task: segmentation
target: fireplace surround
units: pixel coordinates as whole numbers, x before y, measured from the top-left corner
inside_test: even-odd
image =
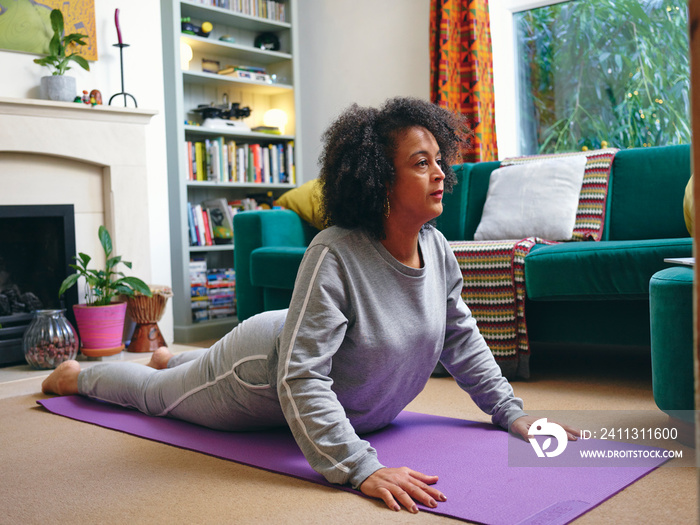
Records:
[[[92,107],[81,104],[28,99],[0,98],[0,206],[21,205],[45,206],[52,205],[72,205],[74,209],[75,249],[93,256],[95,267],[104,266],[104,257],[97,234],[99,225],[105,225],[112,235],[114,251],[133,263],[132,274],[151,284],[151,256],[149,231],[146,126],[155,112],[150,110],[101,106]],[[79,287],[78,296],[83,297],[83,291]]]

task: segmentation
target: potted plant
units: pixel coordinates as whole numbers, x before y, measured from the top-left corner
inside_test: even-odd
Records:
[[[78,33],[72,33],[65,36],[63,15],[59,9],[53,9],[50,14],[51,27],[54,33],[49,44],[49,54],[43,58],[34,59],[35,63],[47,67],[53,71],[51,76],[45,76],[41,78],[40,95],[42,99],[62,101],[73,101],[76,94],[76,85],[75,78],[65,75],[66,71],[70,69],[69,64],[73,61],[89,72],[89,64],[86,59],[75,52],[68,52],[70,47],[83,46],[87,44],[83,39],[88,36]]]
[[[69,265],[77,271],[64,280],[59,291],[59,297],[82,277],[86,280],[85,300],[87,304],[76,304],[73,308],[81,341],[83,354],[90,357],[108,356],[118,353],[124,348],[122,340],[127,302],[114,302],[121,296],[131,296],[137,293],[150,297],[152,293],[148,285],[140,279],[132,276],[126,276],[115,269],[120,263],[131,269],[132,263],[122,260],[121,256],[112,256],[112,242],[110,234],[104,226],[99,226],[98,236],[104,252],[106,261],[104,270],[88,269],[91,257],[81,252],[75,257],[77,264]]]

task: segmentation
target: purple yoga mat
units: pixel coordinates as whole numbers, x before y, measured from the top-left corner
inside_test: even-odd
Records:
[[[660,465],[665,460],[655,460],[642,467],[508,467],[508,440],[518,440],[525,448],[530,445],[491,425],[469,421],[404,411],[385,429],[363,436],[376,448],[381,462],[388,466],[406,466],[425,473],[439,476],[438,488],[447,495],[448,501],[438,504],[437,510],[421,507],[424,511],[485,524],[565,524],[601,503]],[[47,398],[37,402],[53,413],[175,446],[337,488],[343,488],[328,483],[310,467],[287,429],[260,432],[236,433],[216,431],[177,420],[147,416],[135,411],[77,396]],[[591,446],[591,441],[580,440],[567,446]]]

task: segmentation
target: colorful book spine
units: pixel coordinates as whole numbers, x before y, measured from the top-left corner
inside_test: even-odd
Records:
[[[247,182],[251,183],[255,181],[255,169],[253,148],[249,145],[246,145],[247,171],[246,169],[247,177]]]
[[[194,217],[193,208],[192,204],[189,202],[187,203],[188,213],[189,239],[191,247],[198,245],[198,241],[197,234]]]
[[[193,210],[195,223],[197,232],[197,242],[199,246],[206,246],[206,240],[204,232],[204,227],[203,212],[200,204],[195,205]]]
[[[296,184],[295,168],[294,159],[294,141],[288,141],[286,148],[286,157],[288,180],[287,182],[291,182],[292,184]]]
[[[271,143],[268,147],[268,154],[270,161],[270,174],[272,183],[280,183],[279,172],[279,166],[278,151],[276,146]]]
[[[246,178],[246,154],[244,145],[237,148],[237,165],[236,163],[237,171],[237,182],[241,183],[245,182]]]
[[[194,180],[194,172],[192,164],[192,143],[188,140],[185,145],[185,152],[184,152],[187,172],[186,176],[186,180]]]
[[[236,177],[237,173],[236,168],[236,145],[235,141],[229,141],[227,148],[228,161],[228,165],[227,182],[236,182]]]
[[[204,146],[203,142],[196,142],[195,145],[196,181],[203,181],[207,179],[205,173],[206,169]]]
[[[254,175],[254,183],[263,183],[262,174],[262,163],[261,148],[259,144],[252,144],[251,148],[253,151]]]
[[[204,246],[213,246],[213,241],[210,221],[209,220],[208,212],[202,209],[201,205],[200,208],[202,215],[203,226],[204,234]]]

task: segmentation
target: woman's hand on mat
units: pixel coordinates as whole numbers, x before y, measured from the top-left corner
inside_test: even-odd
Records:
[[[522,436],[525,441],[528,441],[532,436],[529,432],[531,425],[540,418],[535,416],[522,416],[514,421],[511,426],[511,432],[518,435]],[[580,430],[570,426],[560,423],[552,422],[559,425],[566,431],[568,440],[571,441],[575,441],[580,435]]]
[[[444,502],[447,498],[440,491],[430,486],[438,481],[438,476],[430,476],[404,467],[400,468],[383,468],[376,471],[371,475],[360,485],[360,489],[365,495],[383,500],[389,508],[396,511],[400,510],[399,503],[414,514],[418,512],[416,501],[428,507],[435,508],[438,501]]]

